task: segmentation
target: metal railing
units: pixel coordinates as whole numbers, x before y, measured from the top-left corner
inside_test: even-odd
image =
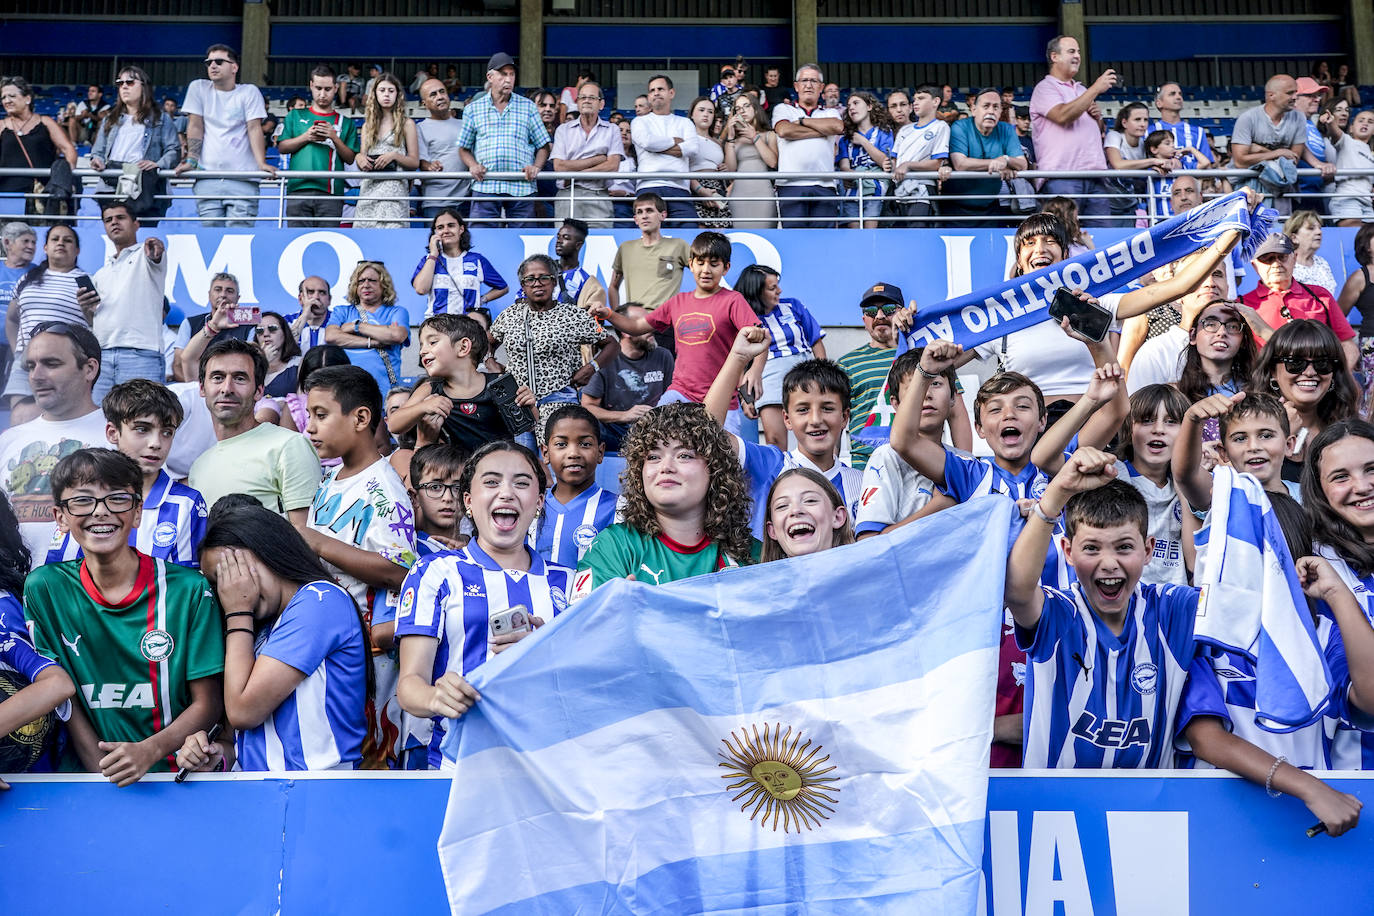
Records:
[[[170,193],[157,197],[171,205],[203,199],[257,201],[260,213],[234,221],[281,227],[288,225],[287,200],[335,200],[338,196],[289,191],[289,181],[332,179],[359,185],[369,181],[406,181],[409,193],[388,200],[405,200],[417,215],[420,207],[451,203],[414,194],[414,183],[475,180],[470,172],[421,172],[295,171],[283,169],[273,174],[255,171],[197,171],[179,174],[169,169],[155,172],[167,180]],[[569,197],[531,195],[518,200],[548,205],[548,213],[535,221],[550,222],[556,205],[567,203],[573,216],[589,216],[577,213],[579,187],[588,192],[579,201],[597,200],[603,212],[607,185],[619,182],[687,182],[701,179],[763,181],[832,182],[843,196],[847,182],[856,186],[852,195],[838,197],[839,206],[852,206],[861,214],[875,196],[864,187],[874,179],[884,183],[883,200],[894,200],[894,183],[887,172],[600,172],[595,179],[568,172],[542,172],[537,180],[564,182],[570,187]],[[1139,181],[1136,190],[1110,190],[1073,196],[1077,199],[1100,198],[1138,203],[1140,212],[1124,212],[1103,216],[1079,215],[1084,226],[1135,226],[1138,219],[1153,223],[1166,218],[1168,195],[1158,183],[1184,176],[1240,182],[1257,177],[1252,169],[1178,170],[1164,175],[1152,170],[1057,171],[1027,170],[1014,173],[1016,179],[1090,179]],[[939,214],[912,216],[885,214],[861,218],[882,225],[953,226],[990,219],[988,214]],[[985,171],[953,171],[928,198],[933,204],[991,200],[992,195],[955,193],[961,181],[1002,178]],[[72,173],[83,186],[78,195],[85,200],[113,197],[120,170],[80,168]],[[257,195],[195,195],[194,184],[203,179],[227,179],[259,183]],[[23,202],[44,194],[0,194],[0,221],[22,218]],[[1018,191],[1003,182],[996,199],[1040,201],[1061,195]],[[160,222],[179,224],[201,223],[202,216],[176,211],[173,205]],[[47,169],[0,169],[0,177],[48,178]],[[485,181],[527,181],[521,172],[486,172]],[[1311,192],[1286,192],[1286,198],[1329,198],[1343,196],[1327,189]],[[500,225],[530,222],[514,217],[469,219],[472,224]],[[508,201],[512,198],[469,193],[455,202]],[[633,227],[631,217],[604,217],[599,212],[590,217],[621,227]],[[1374,169],[1338,171],[1336,178],[1374,178]],[[776,194],[764,196],[733,196],[722,198],[727,202],[777,201]],[[78,221],[100,221],[97,206],[71,216]],[[990,214],[1006,223],[1025,215],[1028,211]],[[1298,178],[1321,176],[1319,169],[1298,169]],[[319,227],[319,220],[303,218],[291,224]],[[935,172],[906,176],[930,181],[935,186]],[[738,217],[751,228],[762,228],[755,217]],[[418,215],[398,221],[402,225],[419,225]],[[633,201],[633,192],[610,201]],[[357,196],[345,195],[345,205],[357,203]],[[859,220],[837,215],[837,224]],[[778,227],[786,228],[787,218],[778,217]],[[264,203],[277,212],[262,213]],[[717,198],[693,197],[694,203]],[[723,213],[717,220],[730,220],[734,217]]]

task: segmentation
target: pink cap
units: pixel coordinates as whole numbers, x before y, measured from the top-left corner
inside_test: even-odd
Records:
[[[1322,85],[1315,80],[1309,77],[1299,77],[1296,81],[1298,95],[1319,95],[1329,93],[1331,90],[1329,86]]]

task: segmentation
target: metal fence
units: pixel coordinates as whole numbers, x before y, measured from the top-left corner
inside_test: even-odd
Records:
[[[226,179],[257,183],[257,193],[230,197],[222,193],[201,195],[208,200],[257,200],[258,214],[235,220],[262,226],[322,226],[318,219],[291,221],[285,212],[288,200],[335,199],[331,196],[290,191],[287,182],[302,179],[335,179],[358,185],[370,180],[407,181],[408,194],[386,198],[407,201],[416,214],[420,207],[451,203],[419,195],[419,186],[432,181],[473,180],[469,172],[386,172],[373,176],[355,171],[222,172],[200,170],[182,175],[166,169],[156,173],[167,180],[169,193],[158,197],[170,206],[162,223],[191,224],[203,222],[195,207],[197,180]],[[556,205],[567,207],[571,216],[598,219],[621,228],[634,226],[629,214],[602,219],[607,183],[717,180],[832,182],[839,191],[841,204],[862,212],[877,196],[865,186],[875,179],[884,185],[883,201],[893,201],[891,176],[882,172],[708,172],[602,172],[594,179],[567,172],[541,172],[539,181],[564,181],[570,190],[566,198],[536,194],[521,199],[548,206],[536,222],[550,222]],[[1194,176],[1201,183],[1225,179],[1237,186],[1256,174],[1246,169],[1177,170],[1164,176],[1152,170],[1058,171],[1025,170],[1014,175],[1033,184],[1041,179],[1097,179],[1136,182],[1135,189],[1109,188],[1073,196],[1077,201],[1093,198],[1123,201],[1122,212],[1104,216],[1079,215],[1083,227],[1106,226],[1131,227],[1168,218],[1168,192],[1163,183],[1182,176]],[[112,198],[121,172],[115,168],[100,172],[87,168],[72,172],[82,186],[77,212],[63,219],[99,222],[99,200]],[[916,216],[894,214],[885,207],[880,215],[862,217],[867,224],[928,227],[986,224],[990,216],[944,213]],[[1015,201],[1009,212],[991,217],[1008,224],[1038,208],[1044,200],[1057,196],[1002,183],[997,197],[1005,204]],[[937,205],[989,199],[990,193],[960,193],[960,182],[993,178],[988,171],[963,171],[951,173],[929,199]],[[29,201],[45,195],[32,193],[0,193],[0,221],[22,218]],[[44,169],[0,169],[0,177],[48,178]],[[1285,198],[1323,199],[1338,196],[1329,182],[1322,191],[1288,193]],[[527,225],[530,221],[512,217],[470,219],[475,225]],[[522,172],[487,172],[484,180],[524,181]],[[458,199],[458,203],[511,200],[474,193]],[[1335,178],[1374,178],[1374,170],[1340,171]],[[776,201],[776,195],[761,197],[728,196],[727,201]],[[345,197],[344,223],[351,219],[348,207],[358,200],[351,190]],[[740,218],[748,228],[773,228],[753,218]],[[1299,178],[1320,176],[1317,169],[1298,169]],[[585,206],[594,199],[601,207],[592,215]],[[632,202],[633,191],[610,200]],[[402,221],[402,225],[419,225],[417,216]],[[838,215],[840,225],[860,220]],[[1204,191],[1205,196],[1221,195],[1226,189]],[[777,227],[786,229],[789,220],[779,217]],[[732,217],[722,214],[717,220],[729,221]],[[798,222],[813,223],[811,218],[798,218]],[[1123,205],[1136,202],[1134,212]],[[697,221],[713,220],[708,214]],[[640,190],[656,190],[652,184]]]

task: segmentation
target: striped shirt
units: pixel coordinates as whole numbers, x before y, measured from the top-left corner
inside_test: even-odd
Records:
[[[199,568],[199,545],[206,532],[207,506],[200,492],[182,482],[173,480],[164,469],[160,469],[157,477],[145,495],[138,529],[130,532],[129,543],[141,553],[179,565]],[[85,554],[70,534],[56,531],[44,563],[54,563],[81,558]]]
[[[1349,683],[1347,667],[1342,657],[1342,664],[1331,668],[1333,682],[1337,684],[1336,704],[1332,711],[1337,719],[1337,725],[1331,748],[1331,765],[1333,769],[1374,770],[1374,723],[1367,714],[1360,714],[1350,706],[1347,699]],[[1323,545],[1316,548],[1315,553],[1328,559],[1364,609],[1367,618],[1374,626],[1374,575],[1359,578],[1345,561],[1330,548]],[[1330,619],[1332,613],[1323,601],[1317,605],[1319,615]],[[1343,641],[1337,636],[1334,641],[1344,646]]]
[[[450,312],[466,313],[481,305],[482,285],[492,289],[507,288],[507,282],[484,256],[477,252],[469,250],[454,258],[444,255],[436,259],[432,286],[427,298],[425,318]],[[412,275],[412,283],[424,267],[428,258],[426,254],[418,263]]]
[[[1122,634],[1116,636],[1087,605],[1076,583],[1067,592],[1042,586],[1044,602],[1040,620],[1033,632],[1016,627],[1017,644],[1028,653],[1023,726],[1025,768],[1171,768],[1174,764],[1175,721],[1186,673],[1194,655],[1193,629],[1199,590],[1180,586],[1138,585],[1129,605]]]
[[[533,102],[518,94],[512,94],[504,110],[498,111],[488,93],[471,100],[463,111],[459,146],[469,150],[489,172],[516,172],[533,163],[536,151],[550,144],[551,140]],[[531,196],[535,190],[533,182],[490,179],[472,182],[473,195],[500,194],[516,196]]]
[[[35,327],[45,322],[56,321],[89,327],[88,321],[75,300],[79,290],[75,278],[87,275],[85,271],[77,268],[65,273],[51,269],[46,270],[40,282],[24,284],[18,295],[20,333],[18,342],[14,342],[15,351],[22,354]]]
[[[284,771],[353,768],[359,759],[366,730],[366,666],[370,661],[356,607],[349,594],[333,582],[318,581],[302,586],[270,627],[257,635],[254,656],[275,658],[306,676],[262,724],[237,734],[237,751],[240,767],[246,771]]]
[[[298,343],[303,353],[316,346],[325,345],[325,333],[327,324],[316,327],[307,323],[302,328],[298,338]],[[295,322],[300,316],[300,311],[287,315],[283,318],[289,326]],[[329,319],[326,315],[326,324]]]
[[[34,648],[24,623],[24,610],[17,597],[7,590],[0,589],[0,671],[16,672],[31,682],[46,668],[57,663],[39,654]],[[62,704],[66,711],[70,710],[70,702]]]
[[[565,609],[573,570],[545,563],[541,556],[529,550],[529,571],[504,569],[473,540],[463,550],[434,555],[420,560],[405,578],[395,632],[397,640],[417,634],[437,639],[432,681],[451,671],[466,676],[491,657],[489,621],[493,615],[522,604],[534,616],[550,621]],[[441,750],[448,723],[436,715],[429,747],[430,768],[438,768],[445,762]]]
[[[761,538],[768,515],[767,497],[773,483],[784,471],[795,468],[805,468],[819,473],[835,486],[852,519],[856,516],[864,473],[837,460],[829,470],[822,470],[797,448],[785,452],[775,446],[752,443],[732,435],[750,488],[753,505],[751,528],[755,538]]]
[[[851,464],[858,469],[864,468],[874,447],[859,442],[856,437],[863,428],[886,382],[887,376],[897,355],[897,348],[878,348],[870,344],[865,344],[841,356],[836,362],[849,378],[851,385],[851,412],[847,430],[851,438]]]
[[[417,558],[423,558],[435,553],[438,553],[453,549],[431,535],[417,529],[415,533],[415,545]]]
[[[1156,118],[1149,126],[1149,131],[1168,130],[1174,135],[1176,148],[1190,147],[1202,153],[1206,163],[1215,162],[1215,156],[1210,147],[1205,130],[1190,124],[1186,119],[1173,124]],[[1173,180],[1168,178],[1153,180],[1157,196],[1156,204],[1162,216],[1174,216],[1170,197]],[[1183,169],[1197,169],[1201,163],[1199,159],[1191,154],[1185,154],[1180,157]]]
[[[617,495],[593,484],[565,505],[555,497],[553,487],[547,492],[537,530],[531,530],[528,539],[529,545],[547,562],[574,569],[598,534],[614,522]]]
[[[769,359],[797,355],[812,356],[812,346],[826,335],[819,324],[800,301],[794,298],[783,298],[772,311],[760,317],[760,321],[770,335]]]

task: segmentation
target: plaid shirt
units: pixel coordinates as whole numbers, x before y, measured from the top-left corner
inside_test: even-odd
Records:
[[[534,152],[552,142],[532,101],[513,93],[504,111],[497,111],[488,93],[475,99],[464,108],[459,146],[469,150],[488,171],[514,172],[534,163]],[[483,180],[473,182],[471,190],[475,194],[504,194],[516,196],[529,196],[535,193],[535,183],[526,181]]]

